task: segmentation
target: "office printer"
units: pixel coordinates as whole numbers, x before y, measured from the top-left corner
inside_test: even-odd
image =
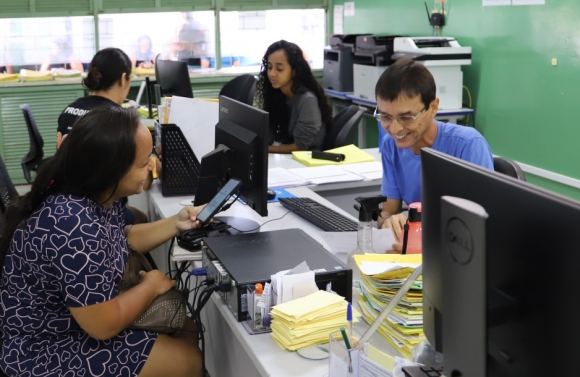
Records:
[[[397,36],[360,35],[356,39],[355,56],[357,60],[354,64],[353,68],[354,82],[354,96],[369,100],[375,100],[375,88],[377,81],[388,65],[392,64],[393,46],[394,40]]]
[[[427,67],[434,77],[437,89],[437,96],[440,100],[439,109],[460,109],[462,105],[463,74],[461,70],[461,65],[471,65],[472,47],[464,47],[459,45],[455,38],[445,37],[399,37],[394,39],[394,52],[393,59],[410,58],[422,63]]]
[[[358,36],[370,34],[357,34],[343,35],[337,34],[329,36],[329,46],[324,47],[323,83],[323,88],[343,92],[353,92],[353,64],[355,60],[354,52],[356,48],[356,40]]]

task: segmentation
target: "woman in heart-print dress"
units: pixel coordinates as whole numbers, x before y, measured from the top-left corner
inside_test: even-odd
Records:
[[[140,252],[146,252],[175,236],[178,231],[199,227],[195,217],[201,208],[186,207],[174,216],[154,223],[134,225],[128,232],[124,225],[119,198],[141,192],[145,179],[151,168],[149,157],[152,149],[151,135],[135,111],[116,107],[103,107],[92,111],[79,119],[57,153],[39,172],[29,193],[13,202],[8,208],[0,241],[0,326],[3,342],[0,353],[0,368],[9,376],[176,376],[201,376],[201,357],[194,328],[174,337],[165,334],[127,329],[156,296],[172,288],[175,283],[158,270],[143,273],[142,283],[119,295],[118,288],[128,257],[128,242]]]

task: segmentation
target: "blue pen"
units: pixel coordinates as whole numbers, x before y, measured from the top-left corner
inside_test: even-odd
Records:
[[[347,319],[349,327],[349,331],[348,335],[351,342],[353,341],[352,324],[352,305],[349,301],[347,308]]]

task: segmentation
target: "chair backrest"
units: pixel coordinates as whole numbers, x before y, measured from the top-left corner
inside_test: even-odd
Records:
[[[8,173],[4,161],[0,156],[0,214],[4,213],[8,204],[10,200],[18,196],[18,193]]]
[[[325,138],[323,146],[323,150],[331,149],[351,144],[354,142],[356,127],[364,114],[364,110],[355,105],[350,105],[333,117],[333,123]]]
[[[0,239],[3,233],[4,223],[4,218],[3,216],[5,212],[9,202],[14,198],[18,196],[18,194],[9,176],[4,162],[0,156]],[[0,377],[4,376],[0,372]]]
[[[234,78],[224,85],[220,91],[219,95],[223,95],[233,99],[249,105],[253,105],[253,101],[256,88],[257,78],[250,74],[244,74]]]
[[[526,181],[525,175],[519,165],[515,162],[506,158],[498,157],[494,157],[494,170],[500,173],[505,174],[514,178],[524,181]]]
[[[26,156],[20,161],[26,178],[28,182],[32,182],[30,175],[30,171],[36,169],[43,159],[43,149],[44,141],[38,129],[30,108],[28,104],[23,104],[19,106],[23,112],[29,136],[30,143],[29,150]]]

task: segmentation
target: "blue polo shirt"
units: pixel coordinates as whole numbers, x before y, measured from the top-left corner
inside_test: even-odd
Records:
[[[420,154],[414,154],[410,148],[398,149],[394,140],[388,133],[382,140],[382,155],[383,171],[382,194],[391,199],[401,199],[408,204],[421,201],[421,167]],[[474,128],[436,121],[438,130],[432,149],[439,151],[493,170],[493,159],[490,147],[482,135]]]

